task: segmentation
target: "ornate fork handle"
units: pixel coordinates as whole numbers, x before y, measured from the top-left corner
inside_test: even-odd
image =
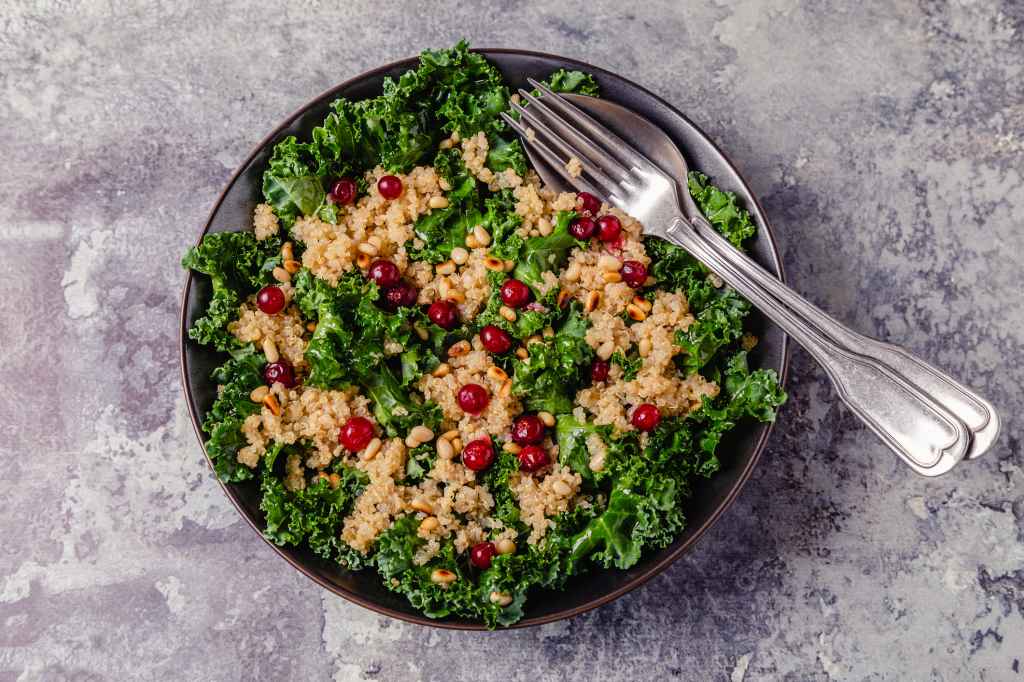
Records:
[[[809,352],[825,369],[835,386],[840,397],[894,452],[919,473],[926,476],[936,476],[946,472],[965,456],[971,444],[970,431],[952,412],[886,364],[841,345],[781,303],[745,271],[721,255],[683,217],[676,217],[665,232],[668,240],[686,249],[779,325]]]

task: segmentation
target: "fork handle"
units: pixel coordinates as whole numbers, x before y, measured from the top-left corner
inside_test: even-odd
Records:
[[[698,235],[704,238],[719,254],[745,273],[750,279],[836,343],[888,366],[927,393],[944,406],[966,425],[971,432],[971,444],[966,457],[972,459],[980,456],[989,449],[998,436],[1000,429],[1000,418],[991,403],[950,376],[896,345],[872,339],[849,328],[824,311],[809,302],[758,265],[716,231],[704,217],[698,215],[692,221]]]
[[[970,432],[955,415],[887,365],[841,346],[791,311],[710,246],[684,218],[676,217],[666,231],[667,239],[690,252],[763,312],[799,343],[822,365],[833,382],[840,397],[855,414],[916,472],[926,477],[944,474],[964,457],[970,445]]]

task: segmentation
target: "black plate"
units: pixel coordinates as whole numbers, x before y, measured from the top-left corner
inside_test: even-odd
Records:
[[[528,598],[526,616],[515,627],[540,624],[572,616],[611,601],[659,573],[694,544],[732,502],[748,478],[768,439],[771,425],[745,423],[729,435],[719,448],[724,469],[708,481],[701,481],[684,509],[690,525],[674,543],[662,551],[646,554],[641,562],[629,570],[596,570],[571,580],[566,590],[548,594],[534,593]],[[751,254],[763,267],[782,277],[782,264],[765,214],[748,186],[727,158],[695,124],[654,94],[615,74],[577,61],[556,56],[519,50],[479,49],[496,64],[512,87],[526,86],[526,77],[542,79],[559,68],[578,69],[594,74],[603,97],[629,107],[662,127],[682,149],[691,167],[709,175],[718,186],[736,192],[753,215],[760,230],[749,246]],[[396,77],[416,64],[414,57],[364,73],[324,93],[294,113],[259,144],[233,176],[213,208],[202,233],[251,229],[253,209],[261,200],[261,176],[275,143],[289,134],[305,140],[328,113],[330,102],[341,95],[356,100],[380,94],[384,77]],[[318,558],[306,549],[281,548],[268,542],[287,561],[325,588],[360,605],[409,622],[459,629],[484,629],[480,623],[458,619],[431,620],[416,611],[404,598],[386,590],[374,570],[350,572]],[[187,339],[187,329],[204,311],[210,296],[209,279],[189,275],[184,289],[181,319],[181,357],[183,382],[189,411],[198,436],[203,439],[200,422],[215,398],[216,387],[209,373],[224,360],[220,355]],[[788,356],[786,335],[758,314],[751,319],[752,331],[761,339],[751,357],[753,366],[775,368],[785,383]],[[256,531],[263,532],[264,524],[256,481],[222,485],[231,500]]]

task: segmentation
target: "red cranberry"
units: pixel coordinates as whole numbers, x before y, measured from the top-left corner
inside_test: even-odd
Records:
[[[601,207],[601,200],[592,194],[585,192],[580,192],[578,195],[578,201],[580,205],[580,213],[584,216],[596,216]]]
[[[384,304],[387,309],[392,310],[402,307],[408,307],[416,304],[418,293],[415,287],[405,282],[400,283],[384,291]]]
[[[660,422],[661,417],[659,409],[655,405],[646,403],[638,406],[634,411],[631,418],[631,424],[641,431],[650,431],[656,428]]]
[[[439,300],[432,303],[429,307],[427,313],[429,319],[436,324],[446,330],[452,330],[458,323],[458,312],[455,304],[450,301],[444,300]]]
[[[352,203],[354,201],[357,191],[357,185],[352,179],[343,177],[338,180],[333,184],[329,197],[334,203],[345,205]]]
[[[368,278],[382,288],[388,288],[397,285],[401,279],[401,275],[397,265],[388,260],[378,259],[372,263],[368,271]]]
[[[460,388],[457,395],[457,401],[461,409],[466,412],[472,414],[478,414],[486,408],[489,402],[489,395],[485,388],[477,384],[469,383]]]
[[[378,180],[377,187],[382,197],[391,200],[398,198],[402,194],[403,188],[402,181],[397,177],[393,175],[385,175]]]
[[[622,228],[621,223],[617,217],[611,214],[600,217],[597,221],[597,235],[600,240],[604,242],[612,242],[618,238],[621,233]]]
[[[514,421],[511,432],[512,438],[517,444],[524,445],[535,444],[539,443],[544,439],[545,429],[543,422],[535,415],[524,415],[519,417]]]
[[[530,473],[535,472],[547,466],[550,462],[547,452],[541,447],[534,445],[530,445],[523,448],[517,455],[520,463],[520,469]]]
[[[568,228],[571,235],[577,239],[582,240],[586,240],[593,236],[596,228],[596,225],[593,219],[584,216],[572,220]]]
[[[269,363],[265,366],[263,374],[266,383],[271,386],[275,383],[280,383],[286,388],[291,388],[296,385],[296,381],[293,368],[286,360],[280,360],[275,362]]]
[[[594,383],[599,383],[607,380],[610,369],[610,364],[608,361],[596,360],[591,364],[591,381]]]
[[[647,278],[647,272],[646,268],[641,262],[633,260],[628,260],[623,263],[620,273],[624,281],[632,288],[637,288],[642,287]]]
[[[356,416],[349,419],[340,430],[338,438],[341,445],[351,452],[358,452],[366,448],[375,435],[373,423],[369,420],[365,418]]]
[[[473,565],[479,569],[484,570],[490,568],[493,556],[496,554],[496,548],[493,542],[482,542],[473,546],[470,551],[470,560]]]
[[[530,290],[526,284],[516,279],[508,279],[502,285],[500,289],[500,296],[504,304],[513,308],[518,308],[528,304],[530,297]]]
[[[462,455],[462,460],[464,465],[471,470],[476,471],[481,471],[486,469],[491,466],[495,458],[493,447],[490,441],[484,438],[480,438],[469,443],[463,448]]]
[[[481,329],[480,334],[481,343],[488,352],[498,355],[508,352],[511,348],[513,343],[512,338],[507,332],[496,326],[492,325],[486,325]]]
[[[264,287],[258,292],[256,300],[260,310],[266,314],[271,315],[276,314],[282,310],[286,303],[286,299],[282,290],[278,286],[269,285]]]

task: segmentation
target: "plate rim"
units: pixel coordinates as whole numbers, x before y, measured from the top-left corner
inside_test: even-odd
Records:
[[[488,631],[483,623],[437,619],[395,610],[323,579],[320,575],[303,565],[266,537],[253,518],[244,510],[227,484],[217,476],[207,450],[201,419],[193,399],[192,384],[187,371],[188,301],[195,275],[188,269],[182,291],[179,318],[179,368],[186,405],[192,426],[213,476],[240,516],[275,553],[312,581],[332,593],[367,609],[405,622],[448,630]],[[693,548],[735,502],[759,462],[778,420],[768,424],[753,448],[751,456],[732,487],[718,506],[684,543],[634,577],[615,589],[575,607],[543,616],[524,618],[503,630],[531,627],[575,617],[613,601],[648,582]],[[704,130],[673,105],[642,85],[611,71],[577,59],[545,52],[512,48],[493,48],[481,47],[470,50],[484,55],[506,54],[553,60],[593,74],[614,78],[641,92],[687,123],[705,139],[747,190],[761,220],[761,228],[766,232],[768,249],[780,281],[786,282],[785,269],[775,232],[757,195],[732,160]],[[238,165],[216,198],[194,245],[199,244],[209,232],[212,223],[228,193],[253,161],[278,136],[315,104],[369,78],[418,62],[419,54],[393,61],[359,73],[307,100],[285,118],[257,143]],[[777,369],[780,387],[785,388],[788,378],[791,350],[790,336],[782,331],[780,365]]]

